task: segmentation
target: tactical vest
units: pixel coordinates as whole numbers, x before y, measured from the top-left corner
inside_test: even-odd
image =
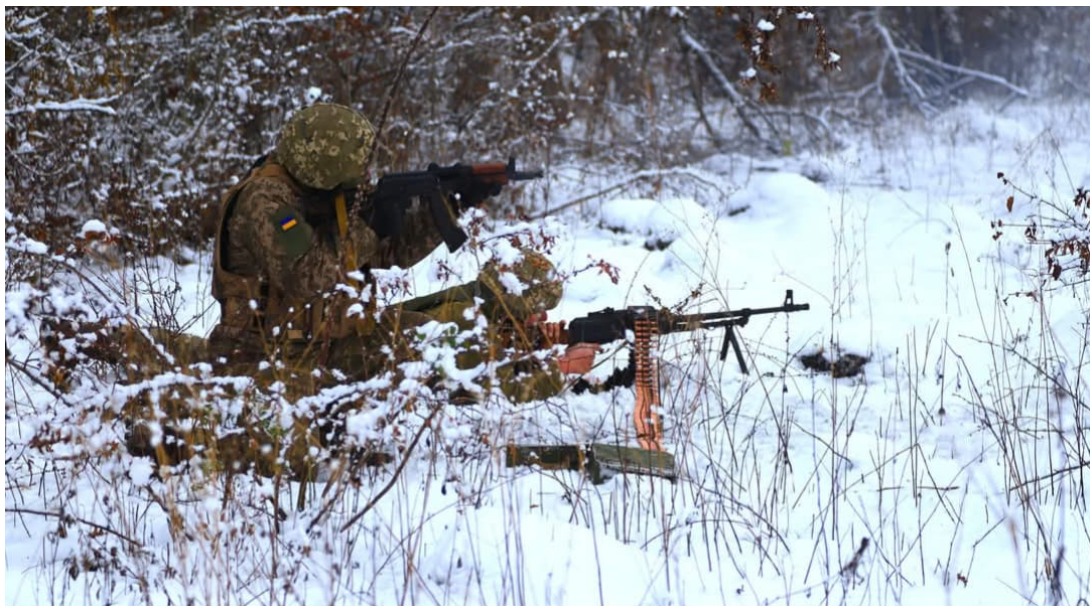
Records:
[[[223,264],[229,237],[227,227],[241,192],[249,184],[258,178],[272,178],[284,182],[298,195],[301,189],[284,167],[268,159],[229,190],[220,205],[214,249],[212,295],[220,304],[220,321],[210,336],[211,348],[221,354],[241,354],[260,357],[272,351],[274,344],[299,352],[316,339],[342,338],[351,331],[351,325],[344,320],[344,313],[321,297],[305,300],[288,298],[283,292],[257,277],[241,275],[227,270]]]

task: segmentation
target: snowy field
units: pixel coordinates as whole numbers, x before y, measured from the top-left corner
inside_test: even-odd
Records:
[[[422,439],[405,461],[365,470],[361,484],[312,483],[306,508],[295,508],[299,485],[243,475],[232,479],[197,467],[183,475],[156,477],[148,461],[107,449],[120,432],[115,424],[78,413],[121,403],[132,390],[105,377],[77,377],[69,394],[57,398],[9,367],[6,374],[5,597],[7,603],[390,604],[1077,604],[1090,600],[1090,530],[1085,479],[1090,470],[1088,286],[1017,295],[1040,289],[1043,249],[1025,244],[1021,225],[1047,208],[1002,184],[997,172],[1044,199],[1070,202],[1076,187],[1090,185],[1090,106],[970,104],[930,118],[916,116],[838,137],[846,144],[835,152],[769,159],[717,154],[685,168],[640,172],[615,166],[547,166],[548,183],[530,186],[539,213],[585,197],[534,225],[488,223],[483,236],[527,231],[555,238],[548,255],[567,279],[563,301],[550,319],[568,319],[609,306],[685,303],[687,312],[781,305],[788,288],[810,311],[754,318],[740,333],[751,374],[742,375],[734,358],[718,359],[722,330],[664,336],[660,346],[665,447],[677,458],[678,480],[620,474],[597,486],[577,472],[505,467],[503,444],[622,443],[635,446],[632,389],[558,397],[517,407],[496,398],[481,406],[414,410],[394,430],[356,427],[403,448],[417,433]],[[178,283],[172,304],[193,334],[206,335],[218,315],[209,294],[208,250],[190,255],[201,263],[141,269],[143,279]],[[414,295],[473,278],[488,254],[507,251],[507,240],[486,237],[475,249],[449,257],[443,247],[406,277]],[[37,361],[33,317],[23,323],[27,285],[7,285],[8,361]],[[802,368],[799,355],[869,356],[862,375],[838,379]],[[601,379],[627,360],[623,348],[607,345],[592,375]],[[64,423],[69,439],[46,450],[33,441],[44,426]],[[202,372],[192,370],[151,381],[153,392],[169,392]],[[91,280],[141,282],[77,264]],[[8,235],[8,248],[32,249],[34,243]],[[80,299],[74,293],[54,295],[60,309]],[[616,283],[598,269],[599,260],[616,269]],[[995,240],[997,218],[1011,227]]]

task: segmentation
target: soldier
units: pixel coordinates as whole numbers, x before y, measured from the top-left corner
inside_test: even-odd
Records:
[[[369,377],[385,368],[394,369],[399,359],[414,356],[402,338],[402,331],[433,319],[467,325],[466,309],[483,299],[483,311],[494,320],[489,339],[500,340],[499,325],[519,327],[544,319],[544,311],[557,305],[562,290],[547,259],[528,250],[512,270],[528,288],[515,297],[502,286],[495,265],[486,267],[476,281],[390,307],[381,313],[376,323],[370,314],[348,314],[358,300],[346,296],[344,286],[353,284],[349,271],[412,266],[429,254],[442,241],[423,205],[406,213],[401,234],[380,238],[357,214],[349,212],[361,181],[375,132],[366,118],[346,106],[319,103],[296,113],[283,128],[275,150],[228,192],[220,209],[214,256],[212,290],[221,307],[221,319],[209,338],[210,353],[229,368],[240,370],[274,356],[307,373],[296,374],[302,384],[315,382],[313,371],[335,368],[353,378]],[[513,364],[500,373],[502,390],[518,401],[551,395],[561,388],[560,373],[585,373],[593,363],[595,346],[576,346],[541,370],[523,370]],[[484,359],[487,348],[461,354],[459,363],[468,368]],[[484,201],[488,192],[458,193],[471,206]],[[366,190],[359,200],[367,206]],[[555,333],[550,324],[544,333]],[[300,389],[314,390],[313,383]]]

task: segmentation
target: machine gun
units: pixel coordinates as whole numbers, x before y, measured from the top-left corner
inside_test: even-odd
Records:
[[[542,178],[544,174],[541,170],[517,171],[515,158],[511,157],[507,163],[497,162],[468,165],[456,164],[442,168],[433,162],[425,171],[386,174],[380,178],[371,197],[371,204],[362,211],[364,218],[379,237],[396,236],[402,232],[405,214],[416,198],[423,199],[427,204],[438,231],[451,252],[457,251],[468,237],[456,222],[456,218],[466,209],[477,206],[489,197],[498,195],[504,186],[512,182]]]
[[[811,309],[808,303],[794,304],[793,290],[787,290],[783,306],[760,308],[746,308],[725,312],[720,312],[680,315],[646,306],[637,306],[619,310],[607,308],[573,320],[567,324],[567,344],[588,343],[602,344],[624,338],[627,331],[637,332],[641,326],[646,326],[651,333],[657,335],[700,329],[725,328],[725,337],[720,352],[720,361],[725,359],[729,349],[733,348],[742,374],[749,374],[734,329],[745,326],[752,316],[780,313],[791,313]]]
[[[635,384],[636,396],[635,420],[638,440],[643,449],[661,451],[661,421],[653,408],[660,406],[657,362],[651,355],[653,341],[663,334],[700,329],[725,328],[725,334],[719,360],[724,360],[729,349],[733,348],[741,371],[749,374],[734,328],[746,325],[752,316],[780,313],[791,313],[810,309],[809,303],[795,304],[792,290],[787,290],[783,306],[760,308],[745,308],[732,311],[682,315],[646,306],[639,306],[618,310],[607,308],[570,321],[565,331],[560,333],[561,340],[569,345],[584,343],[602,344],[625,338],[629,331],[634,332],[635,340],[628,370],[619,370],[606,382],[607,386]]]

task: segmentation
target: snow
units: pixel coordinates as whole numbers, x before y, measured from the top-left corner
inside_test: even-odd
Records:
[[[510,272],[501,272],[498,276],[499,281],[505,290],[512,295],[522,295],[525,287],[514,273]]]
[[[352,403],[344,431],[355,445],[394,445],[395,462],[383,467],[349,467],[351,482],[334,483],[339,471],[322,470],[303,510],[295,509],[300,484],[238,474],[225,501],[225,476],[198,466],[185,476],[153,476],[150,459],[123,456],[65,482],[62,471],[87,458],[32,450],[30,440],[48,424],[66,423],[83,448],[111,449],[118,425],[86,414],[130,398],[205,390],[221,415],[250,407],[248,378],[212,378],[208,368],[177,369],[122,386],[107,378],[84,378],[68,400],[57,400],[32,382],[8,386],[6,533],[7,603],[147,603],[494,604],[999,604],[1052,602],[1044,565],[1063,552],[1059,604],[1090,597],[1090,537],[1086,532],[1085,490],[1069,475],[1039,479],[1079,462],[1079,404],[1043,380],[1037,362],[1069,392],[1086,385],[1086,288],[1052,292],[1041,302],[1010,295],[1034,288],[1041,252],[1015,238],[991,239],[990,220],[1020,222],[1039,209],[1021,196],[1009,215],[998,170],[1035,192],[1064,191],[1052,175],[1090,175],[1087,108],[1016,105],[1002,114],[972,103],[929,120],[909,116],[862,133],[842,133],[848,146],[834,153],[758,159],[718,154],[672,174],[699,187],[615,191],[535,225],[487,222],[472,244],[453,256],[443,247],[413,269],[377,271],[385,302],[473,280],[485,263],[517,264],[522,250],[500,236],[543,231],[556,242],[547,254],[566,281],[563,300],[549,319],[569,319],[601,308],[688,301],[687,312],[781,305],[787,288],[810,311],[753,318],[738,332],[752,373],[742,376],[733,357],[719,361],[722,329],[664,336],[656,351],[662,361],[665,443],[679,464],[678,481],[622,473],[595,487],[580,472],[505,467],[504,445],[615,441],[634,446],[632,389],[562,396],[517,407],[498,398],[480,406],[443,407],[430,419],[427,399],[445,386],[477,389],[493,368],[460,369],[455,360],[470,333],[439,322],[420,327],[421,349],[396,387],[388,376],[338,386],[291,404],[285,393],[269,397],[266,420],[290,428],[292,412],[319,411],[324,403]],[[178,277],[178,313],[193,334],[207,336],[219,313],[208,295],[208,252],[194,252],[198,265],[151,267],[153,277]],[[31,326],[38,301],[52,301],[56,310],[85,310],[78,295],[61,290],[44,294],[17,283],[6,294],[9,356],[25,363],[39,354],[16,329]],[[862,376],[837,380],[802,369],[796,356],[821,350],[870,356]],[[117,548],[118,560],[154,584],[146,595],[124,571],[67,570],[85,547]],[[605,188],[559,166],[550,185],[572,200]],[[141,543],[138,551],[114,535],[71,522],[61,538],[56,518],[12,513],[15,508],[59,513],[104,525]],[[605,348],[592,375],[600,379],[627,363],[627,351],[614,344]],[[8,237],[7,251],[46,254],[46,246],[18,234]],[[599,260],[616,267],[617,284],[599,270]],[[419,430],[424,438],[414,452],[403,451]],[[383,389],[397,396],[381,402],[373,396]],[[443,387],[425,382],[439,370]]]
[[[150,481],[154,472],[152,460],[145,457],[138,457],[133,459],[131,467],[129,471],[130,478],[135,486],[146,486]]]
[[[767,32],[775,30],[775,25],[769,22],[764,19],[760,19],[757,24],[757,27],[759,30]]]
[[[45,244],[23,235],[18,235],[17,239],[6,240],[5,247],[17,251],[38,255],[44,255],[48,254],[48,248]]]
[[[88,220],[82,227],[79,233],[80,237],[85,239],[94,234],[108,234],[106,226],[101,220]]]

